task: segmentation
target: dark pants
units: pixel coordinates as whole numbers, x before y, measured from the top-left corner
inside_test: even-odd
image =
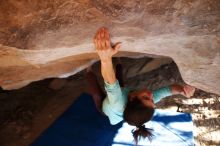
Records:
[[[97,109],[102,113],[102,103],[104,99],[106,96],[98,82],[96,75],[92,72],[87,72],[85,77],[88,85],[86,86],[88,86],[88,90],[89,94],[93,95],[92,96]],[[124,87],[123,78],[123,69],[121,64],[117,64],[116,67],[116,77],[118,80],[121,87]]]

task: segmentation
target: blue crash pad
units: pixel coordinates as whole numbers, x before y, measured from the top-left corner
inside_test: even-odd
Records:
[[[111,125],[107,117],[99,113],[96,109],[91,96],[89,94],[83,93],[56,121],[35,140],[30,146],[130,146],[134,145],[132,136],[131,131],[134,127],[122,122],[116,125]],[[154,129],[153,134],[154,134],[153,141],[149,143],[148,139],[141,139],[138,144],[140,146],[194,146],[193,132],[192,131],[193,127],[192,118],[190,114],[184,113],[165,111],[157,109],[152,120],[146,123],[146,127]]]

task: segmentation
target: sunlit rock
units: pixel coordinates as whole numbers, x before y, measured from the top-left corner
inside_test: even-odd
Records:
[[[6,1],[1,0],[0,3],[0,86],[4,89],[14,89],[22,87],[34,81],[52,77],[66,77],[74,74],[85,68],[93,63],[98,59],[95,53],[92,39],[97,29],[102,26],[109,28],[114,41],[122,41],[122,47],[118,56],[137,57],[141,57],[145,56],[158,58],[166,56],[173,59],[176,63],[185,82],[198,88],[215,93],[220,94],[220,0],[210,0],[183,1],[181,0],[147,0],[143,1],[139,0],[123,0],[119,1],[109,0],[67,0],[54,1],[32,0],[14,1],[10,0]]]

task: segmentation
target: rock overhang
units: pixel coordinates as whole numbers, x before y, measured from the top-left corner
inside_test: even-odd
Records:
[[[161,1],[141,1],[137,0],[129,1],[100,1],[96,0],[86,1],[78,0],[80,1],[61,1],[57,2],[39,1],[23,1],[19,2],[7,1],[1,1],[1,10],[0,19],[1,23],[0,38],[0,86],[5,89],[12,89],[19,88],[35,81],[51,77],[64,77],[74,74],[79,71],[94,63],[97,59],[92,42],[93,35],[98,28],[102,26],[109,28],[113,41],[122,41],[121,51],[118,56],[136,57],[147,56],[163,56],[172,58],[176,63],[185,82],[198,88],[215,93],[220,94],[220,89],[218,88],[220,81],[220,2],[216,0],[210,1],[199,0],[192,2],[173,1],[169,0]]]

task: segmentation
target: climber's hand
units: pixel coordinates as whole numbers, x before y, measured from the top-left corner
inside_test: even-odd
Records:
[[[183,88],[183,95],[189,98],[194,95],[195,91],[195,87],[188,85],[184,85]]]
[[[195,89],[195,88],[189,85],[183,85],[183,86],[175,84],[176,85],[173,85],[171,86],[172,92],[173,95],[178,94],[180,94],[188,98],[189,98],[194,95]]]
[[[121,42],[117,42],[112,48],[110,41],[110,36],[109,32],[107,28],[101,27],[103,28],[98,29],[96,35],[94,37],[94,42],[97,54],[98,54],[101,60],[101,61],[105,61],[111,59],[113,55],[115,55],[118,51],[121,45]]]

